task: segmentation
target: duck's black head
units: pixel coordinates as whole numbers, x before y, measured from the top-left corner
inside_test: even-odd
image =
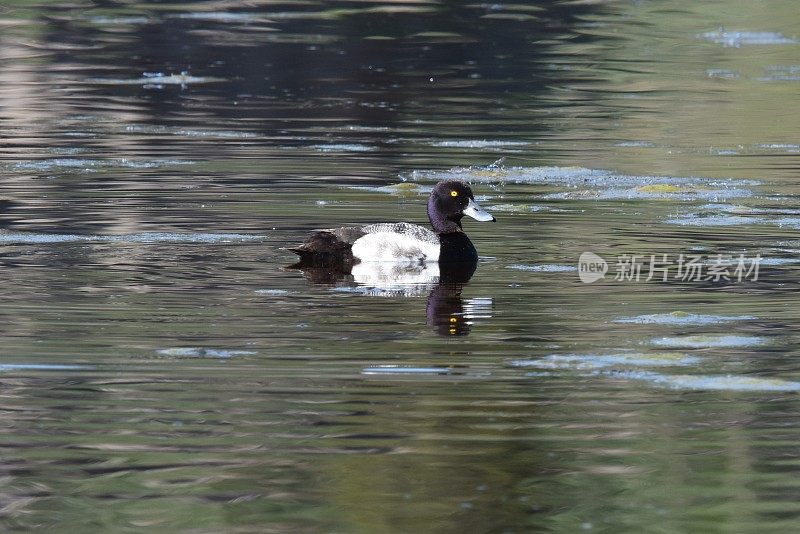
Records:
[[[461,232],[461,220],[463,216],[467,215],[479,221],[496,221],[492,215],[485,211],[475,202],[473,193],[468,185],[459,181],[445,181],[437,184],[431,193],[427,208],[429,219],[434,230],[438,234]]]

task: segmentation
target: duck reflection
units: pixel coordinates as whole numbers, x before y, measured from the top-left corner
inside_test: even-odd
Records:
[[[412,264],[369,262],[359,263],[353,266],[321,267],[306,266],[301,263],[288,266],[289,269],[301,270],[310,283],[362,289],[364,294],[388,296],[416,296],[428,293],[426,308],[426,323],[441,336],[464,336],[470,334],[473,318],[491,316],[491,299],[463,299],[462,292],[476,270],[477,261],[446,264],[432,263]]]
[[[13,210],[17,204],[15,202],[8,199],[0,198],[0,229],[5,229],[13,225],[14,219],[13,217],[9,215],[9,211]]]
[[[465,315],[464,301],[461,295],[464,284],[440,283],[429,292],[426,308],[427,324],[441,336],[464,336],[469,334],[471,330],[471,323]]]

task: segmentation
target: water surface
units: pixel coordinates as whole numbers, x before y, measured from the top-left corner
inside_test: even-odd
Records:
[[[530,4],[462,4],[443,2],[273,2],[111,3],[8,0],[0,8],[0,260],[2,272],[3,489],[0,493],[0,519],[4,530],[254,532],[791,532],[800,518],[796,473],[800,454],[798,325],[800,120],[800,15],[794,2],[537,2]],[[285,250],[315,228],[398,220],[423,223],[429,187],[445,177],[468,180],[497,223],[464,222],[482,258],[468,284],[441,284],[435,272],[403,268],[403,278],[338,276],[287,269],[293,255]],[[706,269],[717,256],[762,258],[757,278],[679,279],[672,265],[668,279],[614,279],[621,254],[653,258],[699,255]],[[607,260],[609,272],[593,284],[580,281],[577,259],[587,250]]]

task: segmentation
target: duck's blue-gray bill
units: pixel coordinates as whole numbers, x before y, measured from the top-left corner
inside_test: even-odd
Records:
[[[481,221],[496,221],[495,217],[481,208],[473,199],[470,199],[467,207],[463,211],[464,214],[476,220]]]

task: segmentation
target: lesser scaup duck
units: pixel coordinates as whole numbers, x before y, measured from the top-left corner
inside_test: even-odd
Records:
[[[288,249],[299,255],[301,261],[293,267],[343,267],[349,270],[352,266],[364,262],[400,262],[420,264],[427,263],[452,264],[456,263],[475,264],[478,257],[476,249],[462,229],[461,220],[465,214],[479,221],[496,221],[494,217],[485,211],[475,202],[473,193],[468,185],[459,181],[439,182],[433,189],[427,203],[427,212],[433,231],[418,225],[407,223],[380,223],[357,227],[346,227],[317,231],[304,244]]]

